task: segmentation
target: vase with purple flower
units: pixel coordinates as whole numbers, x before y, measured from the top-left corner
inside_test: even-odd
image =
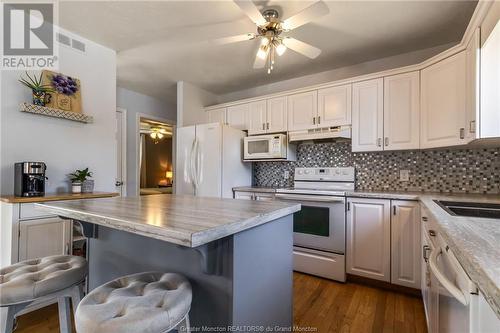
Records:
[[[72,77],[61,74],[56,74],[52,76],[51,81],[52,86],[57,93],[57,99],[56,101],[57,107],[63,110],[71,111],[71,97],[75,95],[78,90],[78,84],[77,80],[72,78]]]

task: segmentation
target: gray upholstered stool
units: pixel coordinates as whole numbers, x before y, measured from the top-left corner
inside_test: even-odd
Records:
[[[82,287],[87,273],[87,261],[81,257],[66,255],[58,255],[37,259],[28,260],[0,269],[0,305],[2,312],[2,332],[8,333],[12,332],[15,315],[27,307],[43,303],[58,298],[60,330],[63,333],[71,333],[71,318],[69,301],[71,297],[74,311],[82,296],[83,291]]]
[[[147,272],[135,274],[116,279],[96,288],[85,297],[78,306],[75,318],[77,333],[159,333],[182,328],[182,332],[189,332],[189,311],[191,306],[192,294],[191,285],[185,277],[174,273]]]

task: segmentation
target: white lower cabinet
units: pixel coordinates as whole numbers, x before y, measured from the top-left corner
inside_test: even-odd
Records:
[[[390,282],[391,278],[390,271],[390,226],[390,210],[391,212],[390,200],[374,199],[348,198],[346,246],[346,267],[347,273],[383,281]]]
[[[346,265],[348,273],[412,288],[420,289],[420,207],[418,202],[380,199],[348,198],[346,247]]]
[[[254,200],[254,194],[253,192],[235,191],[234,194],[234,199],[249,200]]]
[[[391,283],[416,289],[420,289],[420,257],[421,253],[420,240],[420,206],[418,202],[414,201],[402,201],[392,200],[392,206],[391,227]]]
[[[69,250],[71,245],[71,222],[57,217],[19,221],[19,261],[54,255],[65,254],[69,254]]]

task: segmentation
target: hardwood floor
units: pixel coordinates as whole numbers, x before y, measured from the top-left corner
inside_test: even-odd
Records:
[[[300,327],[311,327],[318,332],[393,332],[400,333],[413,332],[418,333],[427,331],[422,300],[418,297],[394,292],[354,283],[348,283],[344,284],[299,273],[294,273],[294,325]]]
[[[421,298],[354,283],[348,283],[344,284],[299,273],[294,273],[294,326],[304,328],[310,328],[309,332],[347,332],[360,333],[369,332],[422,333],[426,331],[425,315]],[[59,332],[57,306],[51,306],[20,317],[18,321],[18,327],[15,333],[46,333]]]

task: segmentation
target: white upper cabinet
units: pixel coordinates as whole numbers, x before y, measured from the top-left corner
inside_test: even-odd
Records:
[[[496,25],[483,44],[481,50],[481,88],[480,97],[481,107],[480,111],[481,113],[479,127],[479,137],[484,138],[500,137],[500,95],[499,91],[500,83],[500,20]]]
[[[465,50],[428,67],[421,71],[421,135],[420,140],[421,144],[421,148],[429,148],[459,145],[466,143],[465,138],[466,104],[466,59]]]
[[[415,149],[419,149],[420,125],[420,121],[419,116],[420,112],[419,103],[419,71],[386,77],[384,79],[384,111],[383,115],[384,127],[384,150],[394,150]]]
[[[249,114],[250,116],[249,108],[249,104],[242,104],[238,105],[227,107],[227,124],[232,127],[242,130],[247,130],[249,126]]]
[[[249,106],[249,121],[248,134],[251,135],[257,134],[261,134],[266,132],[265,125],[266,127],[266,108],[265,101],[261,101],[257,102],[253,102],[251,107]]]
[[[468,44],[466,50],[466,97],[466,123],[465,133],[466,141],[469,142],[479,137],[477,127],[480,118],[479,115],[480,110],[479,106],[480,96],[479,84],[480,78],[480,31],[477,29]],[[500,121],[497,125],[500,126]]]
[[[287,131],[287,101],[286,97],[276,97],[278,98],[267,99],[267,122],[266,126],[267,132],[271,133],[278,132],[282,132]]]
[[[224,124],[226,123],[226,108],[217,108],[219,109],[215,109],[207,111],[206,111],[208,115],[208,123],[214,123],[218,122]]]
[[[351,125],[351,100],[352,84],[337,86],[318,90],[318,114],[316,124],[320,127]]]
[[[310,91],[308,92],[300,93],[287,96],[287,103],[288,129],[289,131],[300,130],[308,129],[316,127],[317,105],[317,91]]]
[[[383,90],[383,78],[378,78],[353,84],[352,89],[352,151],[356,152],[365,151],[376,151],[383,150],[382,140],[383,134],[383,99],[384,95]]]

